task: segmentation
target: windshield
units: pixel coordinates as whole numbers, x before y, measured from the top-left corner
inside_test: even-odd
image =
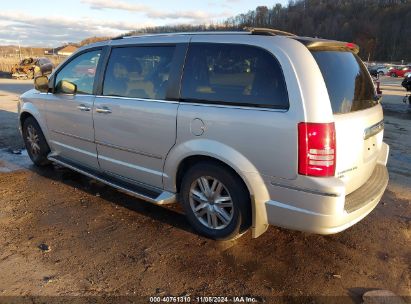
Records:
[[[351,52],[325,51],[313,51],[312,53],[322,73],[328,92],[334,114],[339,114],[362,110],[375,106],[378,102],[376,96],[373,82],[360,58]]]

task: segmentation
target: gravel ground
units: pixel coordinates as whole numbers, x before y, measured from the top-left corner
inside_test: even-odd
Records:
[[[15,121],[15,94],[30,86],[30,82],[0,80],[0,123],[0,205],[0,303],[7,302],[10,296],[181,296],[221,296],[254,296],[258,301],[290,303],[290,298],[277,298],[292,296],[294,301],[322,303],[360,303],[364,292],[376,289],[387,289],[403,297],[403,301],[411,303],[411,160],[409,151],[411,146],[411,116],[406,111],[407,105],[402,104],[398,80],[383,80],[388,84],[383,101],[386,112],[385,140],[391,145],[389,164],[390,180],[388,188],[377,208],[361,222],[344,232],[330,236],[320,236],[272,227],[261,237],[252,240],[249,232],[238,240],[227,242],[216,242],[200,237],[193,233],[178,205],[164,208],[138,200],[69,170],[56,166],[40,170],[30,165],[25,153],[18,155],[11,154],[7,149],[21,146]],[[136,298],[148,303],[150,298]]]

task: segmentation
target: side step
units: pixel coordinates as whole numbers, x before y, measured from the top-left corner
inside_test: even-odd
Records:
[[[70,161],[61,157],[57,155],[49,155],[48,158],[51,161],[68,168],[113,187],[117,189],[133,196],[140,199],[147,201],[154,204],[162,205],[174,203],[176,200],[176,195],[172,193],[159,189],[146,187],[143,185],[138,185],[131,183],[112,177],[100,172],[91,169]]]

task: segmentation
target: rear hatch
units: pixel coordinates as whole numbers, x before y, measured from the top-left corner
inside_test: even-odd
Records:
[[[345,43],[346,49],[341,42],[337,48],[332,42],[328,48],[326,43],[321,43],[319,47],[309,47],[322,73],[328,91],[335,120],[336,140],[336,166],[335,175],[341,179],[346,184],[346,194],[353,192],[364,184],[370,177],[376,165],[383,139],[383,116],[382,109],[378,102],[375,89],[371,78],[365,66],[357,55],[358,49],[356,45]]]

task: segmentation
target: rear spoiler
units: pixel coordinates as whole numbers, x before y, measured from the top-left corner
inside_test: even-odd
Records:
[[[295,34],[276,29],[266,28],[245,27],[243,30],[249,32],[253,35],[259,35],[276,36],[278,35],[283,36],[287,36],[295,39],[304,44],[309,50],[314,51],[348,51],[353,53],[358,54],[359,50],[359,46],[353,43],[322,39],[318,38],[303,37],[295,35]]]
[[[353,43],[351,43],[336,41],[319,40],[317,41],[300,41],[305,44],[308,49],[312,51],[348,51],[353,53],[358,54],[359,50],[359,46]]]

